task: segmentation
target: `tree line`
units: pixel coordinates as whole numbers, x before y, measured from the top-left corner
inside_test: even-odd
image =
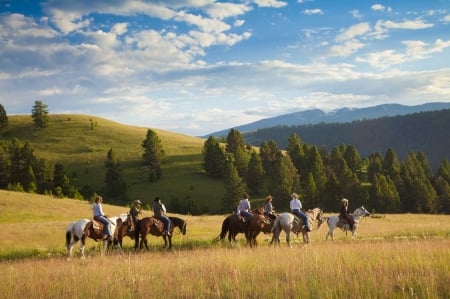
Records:
[[[231,212],[246,191],[257,198],[271,193],[274,198],[274,205],[283,210],[289,209],[289,194],[293,192],[300,193],[304,208],[320,207],[327,211],[337,211],[341,198],[348,198],[354,208],[364,205],[372,211],[386,213],[450,213],[450,164],[447,159],[442,162],[435,173],[432,172],[426,156],[422,151],[409,151],[404,160],[399,159],[394,149],[390,148],[384,153],[375,152],[363,159],[354,145],[343,144],[334,147],[329,151],[303,142],[295,132],[290,135],[285,149],[281,150],[275,141],[262,141],[258,150],[247,144],[239,131],[231,129],[223,141],[211,135],[205,142],[203,149],[203,164],[206,175],[223,179],[226,189],[222,204],[222,212]]]

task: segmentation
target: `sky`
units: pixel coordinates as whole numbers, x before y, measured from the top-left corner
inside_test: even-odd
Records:
[[[0,101],[8,115],[30,114],[35,101],[40,100],[47,105],[50,114],[86,114],[105,118],[124,124],[171,131],[193,136],[200,136],[267,118],[304,110],[318,108],[328,112],[340,108],[360,108],[389,103],[416,105],[432,102],[450,102],[450,0],[369,1],[353,0],[332,1],[298,0],[237,0],[233,1],[189,0],[144,1],[140,0],[0,0]]]

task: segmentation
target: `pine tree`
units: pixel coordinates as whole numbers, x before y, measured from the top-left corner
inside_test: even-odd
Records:
[[[8,153],[5,150],[1,145],[0,147],[0,189],[4,189],[7,188],[8,184],[10,181],[10,161]]]
[[[253,151],[249,162],[247,174],[246,179],[246,183],[250,192],[248,193],[258,195],[263,193],[264,187],[264,171],[261,159],[259,155],[254,151]]]
[[[214,136],[210,136],[204,143],[203,152],[203,166],[206,173],[207,174],[213,177],[223,177],[223,174],[225,166],[225,155],[224,151],[219,142]]]
[[[224,176],[225,194],[224,198],[222,200],[222,212],[227,213],[234,211],[240,199],[242,199],[243,194],[246,193],[246,188],[245,184],[239,176],[238,172],[232,160],[233,159],[228,159],[226,165],[225,174]]]
[[[44,128],[48,126],[49,118],[48,113],[49,115],[48,106],[41,101],[35,101],[35,103],[32,109],[32,117],[36,127],[40,128]]]
[[[301,140],[295,132],[290,135],[290,136],[288,140],[288,145],[286,150],[289,155],[290,156],[293,163],[297,169],[299,173],[299,174],[304,175],[305,173],[305,155],[302,144]]]
[[[105,196],[106,196],[115,201],[123,201],[127,200],[126,191],[126,186],[125,182],[123,178],[122,171],[119,161],[113,149],[109,149],[107,156],[107,160],[105,162],[106,173],[105,176]]]
[[[246,146],[243,138],[239,131],[232,128],[227,136],[226,153],[232,154],[234,159],[233,159],[236,169],[237,167],[238,172],[241,177],[245,177],[250,157]]]
[[[148,128],[146,139],[143,141],[142,146],[144,150],[143,158],[144,160],[144,164],[148,167],[149,171],[149,181],[152,182],[156,181],[160,179],[162,175],[161,165],[165,157],[165,153],[163,148],[162,143],[158,135],[152,130]]]
[[[4,133],[7,130],[8,126],[8,117],[3,105],[1,103],[0,105],[0,135]]]

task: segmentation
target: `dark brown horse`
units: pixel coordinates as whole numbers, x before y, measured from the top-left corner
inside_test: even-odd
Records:
[[[149,250],[147,236],[149,233],[155,236],[162,236],[164,241],[164,248],[168,247],[170,250],[172,247],[172,237],[175,227],[177,227],[182,235],[186,235],[186,221],[180,218],[176,217],[169,217],[170,221],[170,227],[169,229],[170,235],[163,234],[164,230],[164,222],[154,217],[147,217],[140,220],[137,225],[136,229],[135,244],[135,250],[140,249],[142,249],[144,245],[148,251]]]
[[[222,224],[222,227],[220,235],[215,238],[215,241],[222,241],[227,235],[228,233],[228,239],[231,244],[232,241],[236,242],[236,235],[239,233],[244,233],[245,228],[245,224],[240,216],[236,214],[232,214],[225,218]]]
[[[123,238],[126,236],[130,237],[133,241],[136,237],[137,231],[131,231],[131,228],[134,227],[131,222],[132,221],[131,217],[128,213],[125,221],[121,224],[121,225],[117,227],[117,242],[120,247],[123,248],[122,244],[123,242]]]
[[[246,233],[247,244],[249,244],[251,248],[252,247],[257,246],[257,243],[256,238],[259,234],[261,232],[266,233],[264,234],[271,233],[274,221],[274,219],[267,217],[267,219],[264,215],[258,214],[253,214],[251,218],[249,220],[247,225],[246,226],[246,230],[245,235]]]
[[[214,242],[222,241],[228,234],[228,238],[229,242],[236,242],[236,237],[238,233],[245,233],[247,228],[247,222],[244,222],[242,216],[235,214],[233,214],[226,217],[223,222],[221,232],[214,240]],[[263,208],[260,207],[251,211],[254,214],[263,215]]]

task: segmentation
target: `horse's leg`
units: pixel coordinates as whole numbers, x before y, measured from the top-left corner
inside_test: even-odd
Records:
[[[164,242],[163,248],[166,248],[168,241],[167,243],[167,238],[165,234],[162,235]]]
[[[170,235],[168,236],[169,248],[167,249],[171,249],[172,247],[172,236]]]

